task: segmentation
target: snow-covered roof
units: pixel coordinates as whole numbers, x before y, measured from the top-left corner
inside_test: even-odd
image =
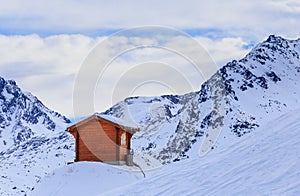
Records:
[[[114,117],[112,116],[99,113],[95,113],[92,115],[86,116],[81,118],[75,122],[74,122],[69,125],[67,129],[90,118],[93,116],[96,116],[111,122],[116,124],[122,127],[127,130],[131,130],[136,131],[139,129],[137,124],[131,121],[127,121],[123,119]]]
[[[128,121],[120,118],[118,118],[108,115],[97,113],[96,114],[97,116],[112,122],[125,127],[136,129],[138,129],[138,125],[132,121]]]

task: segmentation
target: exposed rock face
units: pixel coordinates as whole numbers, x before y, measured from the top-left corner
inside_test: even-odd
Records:
[[[132,120],[140,126],[142,131],[134,136],[133,141],[134,147],[137,151],[141,150],[150,156],[154,157],[164,164],[173,161],[177,161],[188,156],[188,152],[192,145],[205,137],[209,137],[209,130],[220,129],[238,137],[255,130],[263,122],[271,120],[288,111],[299,108],[300,90],[300,40],[286,40],[282,38],[271,35],[267,40],[258,45],[244,58],[238,61],[235,60],[226,64],[206,82],[202,86],[200,91],[186,94],[181,96],[174,95],[169,95],[158,97],[135,97],[129,98],[117,104],[104,113],[125,119]],[[220,110],[223,101],[226,103],[224,116]]]

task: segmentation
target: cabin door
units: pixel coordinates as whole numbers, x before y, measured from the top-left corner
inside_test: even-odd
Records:
[[[122,147],[126,147],[127,145],[127,143],[126,132],[123,132],[120,139],[121,139],[120,143]]]
[[[125,161],[125,155],[129,154],[128,153],[127,144],[128,146],[127,139],[127,133],[125,131],[121,130],[120,130],[119,134],[119,138],[118,142],[119,146],[118,145],[119,149],[118,151],[119,155],[118,160],[121,161]]]

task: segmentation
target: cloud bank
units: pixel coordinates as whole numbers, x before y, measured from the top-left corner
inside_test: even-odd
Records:
[[[19,36],[8,36],[0,35],[0,64],[1,76],[10,79],[15,79],[22,89],[29,91],[38,96],[47,106],[68,116],[72,117],[72,97],[74,82],[83,61],[94,47],[107,37],[98,37],[94,38],[83,35],[60,35],[50,36],[43,38],[37,35]],[[111,64],[108,76],[112,76],[105,81],[109,82],[118,80],[113,80],[113,76],[119,74],[122,67],[137,65],[153,61],[165,63],[183,70],[189,64],[178,55],[159,49],[153,49],[149,48],[147,49],[131,51],[115,59]],[[210,39],[206,37],[192,37],[196,40],[206,49],[216,64],[220,66],[229,60],[242,58],[249,50],[244,47],[247,43],[241,38],[225,38],[217,40]],[[144,90],[140,88],[135,91],[133,95],[155,95],[169,93],[174,93],[171,89],[155,88],[146,85]],[[96,107],[99,112],[110,107],[112,103],[103,103],[99,101]],[[139,78],[146,77],[151,72],[140,72]],[[122,85],[132,85],[130,80],[124,80]],[[201,84],[195,83],[196,88]],[[147,40],[139,40],[142,42],[147,42]],[[149,39],[147,38],[136,38],[139,39]],[[175,39],[173,44],[177,44]]]
[[[281,35],[287,38],[294,38],[299,37],[300,28],[298,24],[300,20],[300,4],[298,0],[268,0],[264,1],[258,0],[247,1],[233,0],[224,1],[214,0],[209,1],[199,0],[189,0],[185,1],[173,0],[160,1],[156,0],[151,1],[141,0],[137,1],[131,0],[127,1],[117,0],[108,1],[100,0],[68,0],[64,1],[58,0],[47,1],[26,0],[28,1],[16,0],[4,1],[0,0],[0,64],[1,76],[16,80],[22,88],[38,96],[47,106],[64,114],[72,117],[72,96],[75,78],[85,58],[95,46],[112,33],[121,30],[144,25],[158,25],[172,27],[179,29],[189,34],[203,46],[219,67],[228,61],[241,58],[257,43],[265,39],[271,34]],[[151,60],[173,66],[183,66],[179,69],[185,69],[188,63],[178,56],[156,49],[145,49],[125,54],[116,59],[112,64],[112,68],[109,73],[112,79],[119,72],[121,67],[131,66],[136,62],[150,64]],[[138,86],[133,94],[155,95],[164,93],[173,93],[174,89],[154,87],[144,85],[146,91]],[[114,103],[99,102],[96,107],[98,111],[103,111]],[[124,87],[132,85],[127,81],[123,82]],[[136,38],[143,42],[147,41],[145,37]],[[124,78],[130,78],[133,76],[124,74]],[[175,39],[170,45],[176,45]],[[194,86],[200,85],[196,81]],[[139,77],[145,77],[141,73]]]
[[[212,0],[208,1],[204,0],[188,0],[184,1],[176,0],[167,0],[163,1],[155,0],[151,1],[141,0],[137,1],[133,0],[126,1],[118,0],[107,1],[103,0],[89,0],[85,1],[75,0],[68,0],[64,1],[56,0],[49,1],[43,0],[39,1],[31,0],[24,1],[20,0],[1,1],[0,12],[0,32],[10,34],[21,33],[25,34],[36,33],[49,35],[49,34],[72,33],[97,34],[97,32],[107,33],[112,29],[118,29],[131,28],[136,26],[151,25],[166,25],[184,30],[189,29],[217,30],[218,35],[221,33],[233,36],[240,36],[250,38],[255,41],[261,40],[271,34],[281,35],[288,38],[294,38],[299,36],[300,4],[298,0],[254,0],[250,1],[230,0],[226,1]]]

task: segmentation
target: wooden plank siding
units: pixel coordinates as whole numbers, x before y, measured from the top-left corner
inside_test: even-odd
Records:
[[[130,149],[130,141],[133,133],[128,132],[120,126],[105,119],[97,117],[91,117],[83,123],[78,124],[67,129],[70,133],[74,136],[76,144],[76,157],[75,161],[93,161],[110,162],[114,162],[125,161],[125,156],[129,153]],[[122,134],[125,134],[126,138],[126,144],[123,139],[123,145],[121,145]]]

